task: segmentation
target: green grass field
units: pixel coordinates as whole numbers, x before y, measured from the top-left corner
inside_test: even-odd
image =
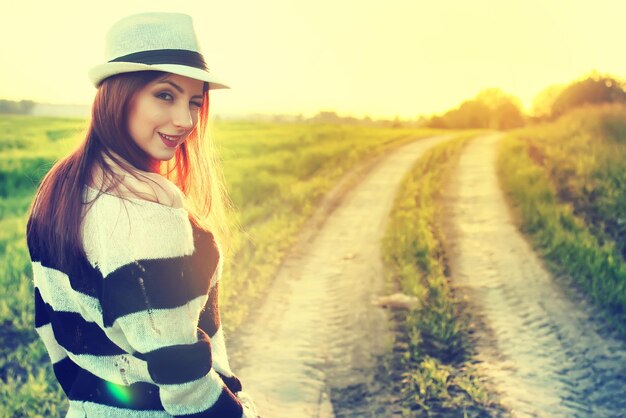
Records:
[[[578,287],[606,312],[609,321],[622,335],[626,335],[626,109],[618,106],[579,109],[553,123],[525,129],[513,133],[502,142],[499,157],[499,176],[521,228],[530,238],[537,251],[544,256],[549,268],[557,275],[564,275],[574,280]]]
[[[285,253],[293,242],[300,227],[311,214],[320,200],[342,175],[359,162],[419,137],[431,135],[436,131],[428,130],[379,128],[333,125],[280,124],[239,122],[216,122],[212,130],[219,151],[222,157],[228,189],[238,210],[238,218],[246,233],[235,238],[232,258],[226,261],[220,298],[224,326],[227,333],[237,329],[248,313],[248,308],[262,297]],[[0,115],[0,250],[1,282],[5,294],[0,303],[0,333],[3,343],[0,351],[0,417],[61,417],[67,408],[67,402],[53,375],[45,349],[34,331],[32,274],[25,239],[26,211],[38,183],[54,162],[69,151],[82,139],[86,126],[84,120]]]

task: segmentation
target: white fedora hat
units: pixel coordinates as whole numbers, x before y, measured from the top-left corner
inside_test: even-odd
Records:
[[[105,46],[105,62],[90,69],[87,75],[96,88],[101,81],[110,76],[121,73],[150,70],[168,72],[208,82],[209,89],[230,88],[210,73],[199,47],[195,33],[191,16],[180,13],[167,13],[151,12],[128,16],[116,22],[107,32]]]

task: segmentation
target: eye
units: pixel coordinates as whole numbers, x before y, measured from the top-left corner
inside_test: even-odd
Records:
[[[171,101],[169,100],[174,98],[173,97],[170,93],[166,92],[164,92],[157,94],[156,97],[161,98],[162,98],[167,101]],[[165,98],[165,96],[168,96],[170,99]]]
[[[191,102],[191,104],[199,108],[202,107],[202,103],[195,102]]]

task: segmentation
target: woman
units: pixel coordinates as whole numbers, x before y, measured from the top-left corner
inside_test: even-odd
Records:
[[[114,24],[106,36],[106,63],[93,68],[88,75],[98,88],[93,104],[92,119],[84,141],[76,150],[56,164],[44,178],[31,205],[27,229],[27,240],[32,262],[35,288],[35,326],[51,358],[55,375],[69,399],[68,417],[257,417],[255,405],[229,367],[218,305],[218,284],[224,260],[218,242],[228,233],[225,216],[228,200],[218,168],[205,135],[208,121],[209,89],[228,88],[209,73],[198,47],[191,17],[176,13],[144,13],[127,17]]]

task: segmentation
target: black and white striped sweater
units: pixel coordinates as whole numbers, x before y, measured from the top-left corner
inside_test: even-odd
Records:
[[[81,227],[82,238],[87,257],[77,262],[71,271],[64,271],[52,263],[48,254],[42,253],[36,237],[29,237],[28,243],[32,264],[35,293],[35,326],[48,351],[56,377],[69,399],[70,406],[67,417],[238,417],[256,417],[254,406],[229,366],[218,304],[218,284],[222,269],[219,247],[212,234],[196,228],[190,221],[186,210],[139,199],[124,200],[109,194],[101,194],[87,213]],[[85,201],[94,199],[97,192],[87,186],[84,190]]]

